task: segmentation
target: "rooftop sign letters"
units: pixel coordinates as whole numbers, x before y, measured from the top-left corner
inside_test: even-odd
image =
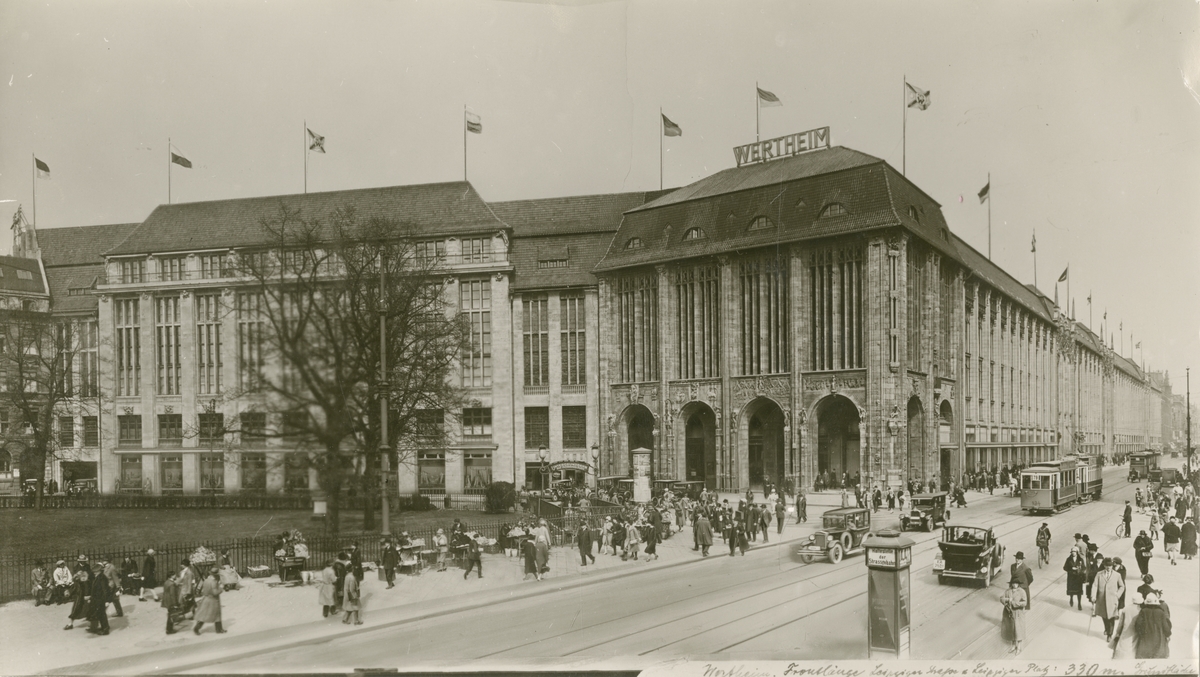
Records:
[[[819,149],[828,149],[830,145],[830,136],[829,127],[820,128],[765,141],[758,142],[734,148],[736,162],[739,167],[748,164],[763,162]]]

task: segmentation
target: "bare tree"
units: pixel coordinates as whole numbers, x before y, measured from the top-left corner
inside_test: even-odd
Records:
[[[36,479],[35,508],[41,508],[46,484],[46,468],[50,461],[61,457],[56,423],[59,416],[69,414],[78,408],[86,408],[90,399],[97,396],[97,376],[95,363],[77,373],[76,358],[88,342],[94,349],[97,339],[94,323],[56,320],[48,313],[34,310],[6,310],[0,322],[0,408],[12,417],[6,431],[1,436],[4,447],[19,446],[23,448],[20,461],[22,480]]]
[[[282,204],[276,217],[260,222],[268,244],[261,250],[241,253],[240,270],[253,284],[246,290],[262,299],[255,304],[263,320],[263,356],[256,374],[258,385],[284,410],[288,429],[277,434],[302,435],[316,448],[309,458],[327,500],[332,531],[338,528],[341,493],[348,482],[361,482],[365,498],[364,527],[373,530],[380,442],[379,398],[385,388],[390,402],[389,430],[391,459],[398,461],[414,447],[404,442],[431,432],[422,428],[420,410],[457,411],[462,394],[449,376],[465,343],[466,329],[445,296],[441,261],[425,254],[409,225],[381,218],[360,219],[350,207],[333,213],[327,222],[308,218]],[[389,374],[380,379],[380,319],[386,318]]]

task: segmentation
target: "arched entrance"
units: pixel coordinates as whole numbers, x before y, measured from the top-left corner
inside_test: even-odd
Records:
[[[814,413],[817,419],[817,471],[823,487],[840,486],[844,474],[851,481],[861,473],[860,428],[860,418],[857,406],[847,398],[834,394],[823,399],[817,406]]]
[[[953,436],[953,418],[952,407],[949,401],[944,400],[941,404],[939,414],[939,446],[940,450],[939,467],[939,480],[942,490],[948,489],[950,479],[953,475],[952,464],[952,457],[957,448]]]
[[[625,417],[627,424],[627,444],[626,449],[628,468],[633,468],[632,450],[641,448],[654,450],[654,420],[653,415],[648,408],[640,404],[631,406],[626,410]]]
[[[917,479],[926,482],[923,458],[926,449],[924,408],[919,398],[913,395],[908,402],[907,411],[908,431],[907,457],[905,467],[905,472],[909,480]]]
[[[716,424],[714,411],[706,404],[701,402],[691,402],[680,411],[677,421],[677,438],[682,439],[682,472],[677,475],[678,480],[704,482],[708,489],[716,489]]]
[[[784,486],[786,478],[786,449],[784,431],[784,417],[782,409],[775,401],[765,397],[759,397],[749,403],[744,410],[743,418],[746,428],[748,475],[749,486],[758,491],[763,490],[764,483],[769,482],[776,486]]]

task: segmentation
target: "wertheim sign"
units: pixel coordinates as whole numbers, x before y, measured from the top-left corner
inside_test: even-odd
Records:
[[[738,166],[791,156],[818,149],[828,149],[830,145],[830,136],[829,127],[823,127],[817,129],[733,148]]]

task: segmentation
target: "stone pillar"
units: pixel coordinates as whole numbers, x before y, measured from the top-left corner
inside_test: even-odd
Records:
[[[511,332],[512,350],[513,394],[512,468],[508,477],[512,477],[513,485],[519,489],[524,486],[526,480],[525,469],[526,450],[525,445],[525,426],[524,413],[526,402],[524,391],[524,364],[525,358],[523,345],[524,299],[522,293],[514,293],[511,303],[512,323]],[[502,477],[496,471],[495,461],[493,461],[493,473],[496,478]]]
[[[241,492],[241,475],[240,452],[233,451],[225,454],[224,471],[224,492],[228,494],[235,494]]]
[[[603,451],[600,458],[591,460],[591,445],[600,445],[601,450],[606,442],[602,439],[600,386],[601,382],[599,373],[600,337],[600,323],[590,318],[599,318],[599,292],[593,288],[584,291],[584,308],[586,375],[587,437],[589,463],[594,463],[593,476],[597,478],[609,474],[603,462]]]
[[[513,364],[510,358],[514,351],[513,332],[505,329],[512,326],[510,295],[511,281],[507,273],[498,272],[491,276],[493,373],[492,382],[492,438],[496,446],[492,454],[493,478],[509,478],[514,476],[514,443],[513,432],[514,412],[513,397],[514,381]],[[459,454],[459,480],[456,491],[462,492],[461,463],[463,458]],[[449,482],[449,453],[447,459],[447,474]]]
[[[446,452],[445,465],[445,490],[447,494],[452,495],[462,494],[463,490],[465,468],[464,464],[463,451],[461,448],[448,448]],[[495,428],[495,418],[493,418],[493,431]]]
[[[736,491],[740,485],[736,459],[740,456],[737,437],[737,414],[732,394],[731,376],[739,371],[739,359],[737,341],[738,294],[736,288],[736,279],[730,257],[720,256],[720,291],[721,307],[720,311],[722,352],[721,357],[721,404],[717,413],[718,427],[724,430],[717,430],[717,489],[723,491]]]
[[[99,346],[113,346],[107,350],[108,359],[98,359],[98,384],[102,389],[107,388],[110,396],[98,398],[96,415],[99,429],[99,448],[97,452],[97,477],[98,491],[105,494],[113,493],[120,473],[120,456],[112,452],[117,446],[117,409],[111,395],[115,395],[115,352],[113,305],[112,297],[107,294],[100,294],[98,305],[98,355],[104,355]]]
[[[548,391],[546,398],[549,426],[549,450],[551,462],[564,460],[562,432],[561,355],[561,333],[560,300],[557,292],[547,294],[548,337],[547,348],[549,352],[548,367]]]
[[[185,452],[180,454],[182,459],[183,479],[183,494],[196,494],[200,493],[199,460],[199,454],[192,452]]]
[[[656,330],[658,337],[658,373],[656,378],[659,394],[658,401],[649,404],[655,417],[656,427],[658,433],[654,458],[652,466],[655,478],[675,478],[673,453],[667,446],[667,428],[671,423],[666,419],[668,411],[667,390],[668,374],[674,374],[671,356],[675,352],[670,349],[677,335],[672,331],[671,294],[673,288],[666,265],[655,266],[658,311],[657,316],[658,326]]]
[[[156,454],[141,454],[143,488],[148,478],[150,481],[150,493],[153,495],[162,495],[160,463],[161,457]]]

